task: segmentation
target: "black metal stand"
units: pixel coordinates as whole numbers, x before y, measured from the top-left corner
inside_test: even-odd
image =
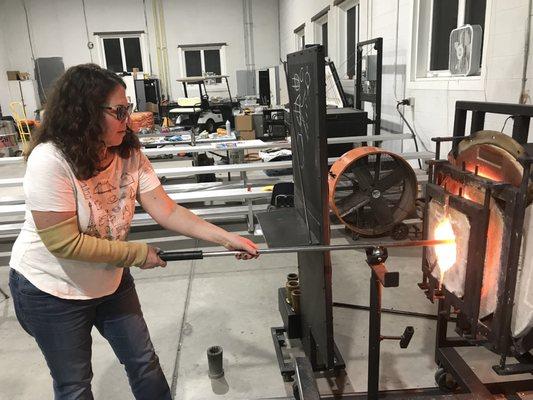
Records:
[[[286,346],[286,340],[301,338],[302,332],[300,315],[294,312],[290,306],[285,300],[285,288],[278,288],[278,307],[284,326],[271,328],[271,333],[280,371],[285,381],[289,382],[293,380],[293,376],[296,370],[293,362],[287,362],[283,354],[283,350]],[[341,370],[345,369],[345,363],[335,343],[334,344],[334,366],[333,370]],[[315,370],[320,371],[327,369],[322,366],[318,366]]]
[[[399,287],[399,272],[389,272],[384,263],[387,257],[387,253],[386,249],[380,248],[372,248],[366,250],[367,256],[367,262],[371,268],[370,289],[369,339],[368,350],[368,364],[367,391],[368,399],[378,399],[379,392],[380,352],[380,347],[381,341],[387,339],[400,341],[400,345],[403,349],[407,347],[413,335],[414,331],[413,327],[409,326],[406,328],[402,336],[381,336],[381,319],[382,287]]]
[[[289,382],[293,380],[293,376],[295,372],[294,364],[285,362],[283,354],[283,349],[286,345],[286,339],[285,335],[286,331],[285,327],[271,327],[271,333],[278,362],[280,372],[285,382]]]
[[[381,337],[381,315],[382,287],[383,283],[372,267],[372,274],[370,280],[370,303],[369,326],[368,364],[368,399],[377,399],[379,388],[380,351]],[[382,263],[381,266],[385,267]]]
[[[357,43],[357,64],[355,86],[355,101],[354,105],[356,109],[364,110],[363,102],[369,102],[373,104],[374,108],[374,112],[373,119],[366,118],[368,123],[373,125],[373,135],[380,135],[381,131],[381,114],[382,92],[382,63],[383,37],[373,39]],[[363,53],[365,49],[365,46],[373,46],[377,53],[376,60],[376,73],[375,90],[372,92],[365,91],[362,73]]]
[[[283,353],[283,348],[286,347],[286,337],[287,329],[284,327],[271,327],[271,334],[273,341],[280,372],[285,382],[291,382],[296,371],[295,364],[292,362],[286,362]],[[334,371],[345,370],[345,363],[335,343],[334,345]],[[316,370],[321,371],[325,370],[323,367]]]

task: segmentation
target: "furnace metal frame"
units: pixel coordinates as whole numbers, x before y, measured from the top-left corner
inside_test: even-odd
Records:
[[[420,285],[431,300],[438,300],[437,333],[435,352],[436,363],[447,373],[451,373],[461,389],[452,394],[444,394],[438,388],[410,389],[363,393],[341,396],[347,400],[377,399],[381,397],[393,399],[459,399],[463,400],[480,399],[494,399],[494,393],[517,398],[517,392],[533,390],[533,379],[483,384],[455,348],[458,347],[486,345],[501,355],[500,364],[493,369],[501,375],[533,372],[533,365],[520,364],[508,365],[506,360],[511,343],[511,321],[525,210],[527,206],[527,190],[531,180],[532,145],[526,143],[530,119],[533,115],[533,106],[490,103],[456,102],[454,137],[433,139],[437,144],[436,160],[429,162],[429,180],[427,190],[423,240],[428,238],[428,226],[427,209],[432,198],[455,208],[467,216],[475,233],[469,237],[468,264],[464,298],[459,298],[445,289],[439,291],[438,281],[431,274],[427,261],[425,248],[422,265],[423,281]],[[472,111],[471,135],[483,129],[486,113],[506,114],[514,117],[513,138],[530,150],[530,156],[519,160],[524,169],[521,185],[517,188],[507,184],[495,182],[454,166],[444,160],[439,160],[442,142],[454,142],[453,152],[459,142],[465,138],[465,131],[467,111]],[[491,199],[496,199],[504,204],[504,221],[505,229],[502,258],[504,263],[500,274],[502,293],[498,298],[495,314],[490,325],[479,319],[480,299],[483,275],[478,265],[484,265],[490,204]],[[450,193],[441,184],[445,175],[460,182],[472,183],[486,190],[483,204],[476,203]],[[463,337],[447,337],[448,323],[456,322],[457,330]],[[465,310],[455,318],[450,314],[453,305]],[[321,399],[339,398],[334,396],[326,396]]]
[[[431,301],[438,300],[438,315],[435,357],[436,363],[453,376],[462,388],[481,399],[493,398],[490,390],[477,377],[455,349],[459,347],[483,345],[500,355],[500,363],[492,368],[500,375],[511,375],[533,372],[533,364],[507,364],[507,357],[511,352],[511,322],[517,277],[525,211],[528,204],[528,187],[531,181],[531,166],[533,158],[525,156],[519,160],[524,169],[520,188],[508,184],[496,182],[452,165],[447,161],[439,160],[441,142],[454,141],[452,152],[456,152],[458,143],[464,138],[467,111],[472,111],[471,135],[484,128],[485,113],[507,114],[514,117],[513,139],[526,146],[529,121],[533,114],[533,107],[520,105],[457,102],[453,138],[437,138],[437,161],[429,161],[429,181],[426,188],[426,205],[424,219],[424,240],[428,235],[428,220],[427,215],[430,201],[434,199],[442,204],[446,204],[467,216],[471,224],[471,234],[469,238],[464,297],[460,298],[443,287],[440,291],[438,280],[432,276],[427,257],[427,249],[424,249],[422,265],[423,280],[420,286]],[[479,315],[483,280],[483,270],[488,229],[490,199],[495,199],[502,205],[504,230],[502,242],[501,267],[498,286],[499,290],[496,308],[491,318],[481,320]],[[464,184],[473,185],[483,190],[485,195],[483,204],[479,204],[448,192],[443,184],[445,176]],[[461,337],[448,337],[447,328],[452,319],[452,309],[459,310],[455,323],[455,330]],[[516,385],[517,390],[533,389],[533,380],[528,380]]]

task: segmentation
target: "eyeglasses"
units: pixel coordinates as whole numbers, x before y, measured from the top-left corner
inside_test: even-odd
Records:
[[[133,110],[133,104],[129,102],[127,106],[123,105],[118,105],[113,107],[105,105],[100,108],[102,108],[108,111],[109,114],[114,116],[117,120],[121,121],[121,122],[127,119],[131,114]]]

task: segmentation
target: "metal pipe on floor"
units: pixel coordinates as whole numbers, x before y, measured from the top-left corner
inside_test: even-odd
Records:
[[[437,320],[438,316],[436,315],[412,311],[408,311],[397,309],[385,308],[381,308],[382,313],[413,317],[428,319],[433,320]],[[353,304],[338,302],[332,302],[333,307],[352,309],[364,311],[369,311],[370,307],[369,306]]]

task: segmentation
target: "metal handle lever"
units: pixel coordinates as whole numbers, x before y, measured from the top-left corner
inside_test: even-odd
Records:
[[[401,336],[400,343],[400,347],[403,348],[407,348],[414,334],[414,328],[411,326],[407,326],[404,331],[403,335]]]
[[[197,251],[168,251],[170,252],[160,251],[158,254],[161,259],[165,261],[179,261],[184,260],[203,259],[203,251],[199,250]]]
[[[398,340],[401,348],[403,349],[407,348],[414,334],[414,328],[411,326],[407,326],[404,331],[404,333],[400,336],[381,336],[381,340]]]

